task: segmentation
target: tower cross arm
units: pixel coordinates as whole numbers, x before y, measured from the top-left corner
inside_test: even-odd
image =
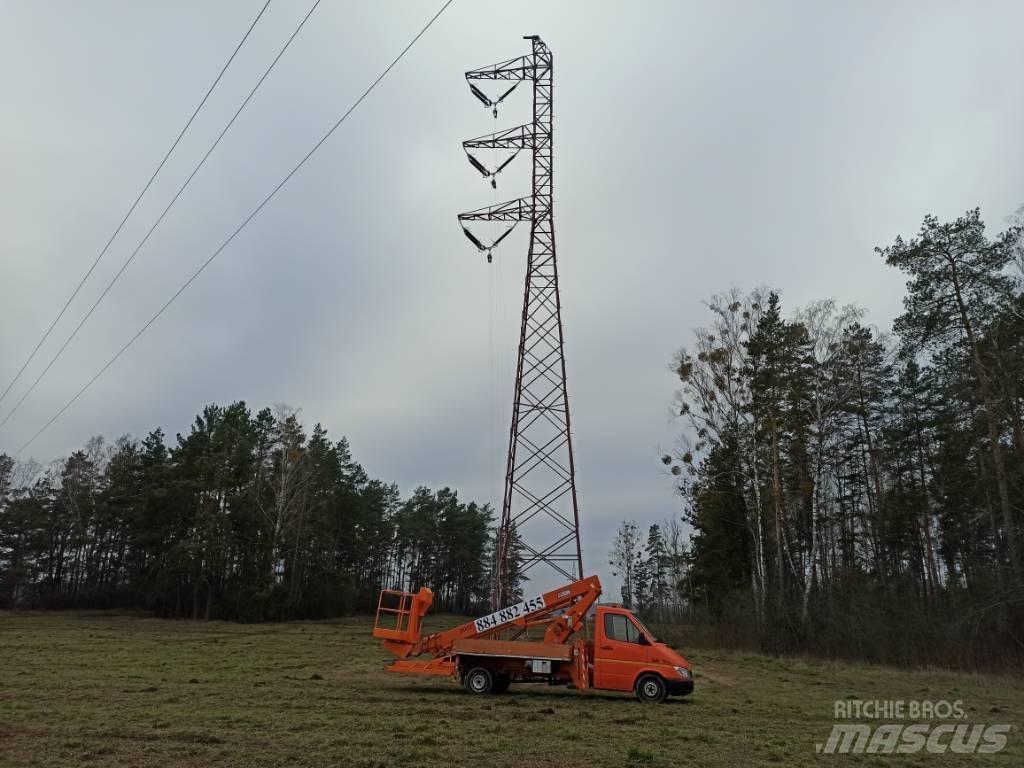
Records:
[[[535,135],[532,125],[522,125],[464,141],[463,145],[465,149],[480,148],[519,149],[532,149],[535,145]]]
[[[528,80],[534,77],[535,64],[533,55],[526,55],[466,72],[465,76],[467,80]]]
[[[458,215],[459,222],[474,221],[528,221],[532,219],[534,206],[532,198],[521,198],[504,202],[469,211]]]

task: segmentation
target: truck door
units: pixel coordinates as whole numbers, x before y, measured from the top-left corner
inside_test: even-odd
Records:
[[[643,643],[643,634],[626,611],[619,612],[607,609],[600,612],[595,635],[594,662],[594,683],[596,688],[620,691],[630,691],[640,665],[647,660],[647,646]]]

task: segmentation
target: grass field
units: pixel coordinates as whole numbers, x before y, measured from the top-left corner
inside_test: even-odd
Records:
[[[372,640],[367,619],[270,625],[182,622],[93,614],[0,615],[0,766],[425,766],[560,766],[618,766],[881,765],[893,763],[926,766],[1024,765],[1024,735],[1020,731],[1024,686],[1019,679],[935,671],[922,672],[682,649],[696,667],[695,695],[661,705],[641,705],[627,695],[587,694],[538,686],[520,686],[501,696],[473,697],[446,680],[410,679],[381,671],[386,657]],[[832,728],[834,699],[963,700],[967,723],[1012,723],[1007,749],[996,755],[818,755],[814,743],[826,741]]]

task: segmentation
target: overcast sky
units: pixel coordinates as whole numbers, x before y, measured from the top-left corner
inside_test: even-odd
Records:
[[[585,565],[607,577],[607,543],[623,517],[648,525],[680,511],[658,457],[676,438],[669,407],[675,385],[667,363],[708,315],[702,301],[729,286],[777,288],[789,310],[821,297],[860,303],[882,328],[899,312],[903,281],[871,249],[915,232],[926,212],[948,219],[978,205],[993,231],[1024,201],[1023,3],[456,2],[311,161],[185,294],[28,452],[43,461],[70,453],[91,435],[143,434],[160,424],[173,440],[206,402],[289,403],[350,444],[370,475],[396,481],[405,493],[419,485],[456,487],[463,497],[499,504],[527,237],[519,231],[503,243],[490,267],[460,234],[455,215],[494,201],[494,193],[466,162],[459,142],[495,129],[495,121],[468,92],[463,71],[527,53],[526,34],[540,34],[555,54],[556,220]],[[100,250],[263,2],[0,2],[0,392],[5,387]],[[106,362],[322,135],[436,10],[440,2],[323,2],[199,175],[50,374],[0,433],[0,451],[13,452]],[[0,407],[6,414],[119,268],[312,3],[274,0],[197,121],[24,378]],[[500,200],[527,194],[529,162],[524,154],[501,176]],[[519,89],[502,107],[498,128],[529,120],[529,89]]]

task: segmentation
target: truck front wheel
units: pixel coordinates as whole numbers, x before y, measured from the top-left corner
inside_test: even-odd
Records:
[[[494,678],[490,670],[482,667],[477,667],[470,670],[468,674],[464,677],[463,684],[466,691],[475,694],[489,694],[494,686]]]
[[[635,694],[641,702],[650,703],[659,703],[665,700],[667,693],[667,688],[664,681],[660,676],[653,674],[647,674],[640,677],[637,681],[635,687]]]

